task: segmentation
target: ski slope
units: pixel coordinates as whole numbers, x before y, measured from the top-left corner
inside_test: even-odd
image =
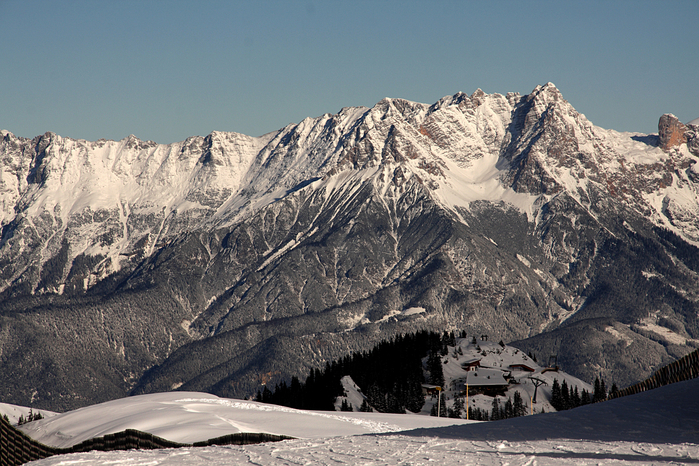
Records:
[[[446,425],[455,421],[422,416],[352,413],[322,413],[304,412],[278,407],[263,409],[255,403],[218,399],[209,395],[185,393],[149,395],[152,410],[123,417],[130,420],[121,426],[139,427],[134,422],[157,418],[162,425],[170,424],[173,433],[178,430],[171,422],[178,422],[184,432],[208,427],[236,411],[240,416],[235,423],[245,422],[252,429],[289,434],[302,438],[280,442],[255,445],[117,452],[92,452],[52,457],[29,464],[45,466],[72,465],[194,465],[253,464],[262,466],[299,464],[396,465],[402,464],[557,465],[611,464],[620,465],[671,464],[699,464],[699,378],[635,395],[562,412],[530,416],[495,422]],[[190,412],[199,421],[187,423],[187,415],[176,416],[167,409],[175,400],[170,395],[197,399],[200,406],[219,407],[205,415],[202,407]],[[38,422],[45,425],[51,421],[60,423],[59,433],[78,432],[80,419],[67,413]],[[99,417],[104,424],[115,413],[104,407],[110,402],[84,409]],[[30,425],[22,429],[31,435],[48,434],[48,430]],[[121,401],[120,409],[128,409],[128,400],[138,403],[144,401],[142,396]],[[407,429],[421,424],[424,428],[389,433],[392,428]],[[182,402],[178,405],[190,409],[195,402]],[[94,429],[100,422],[94,420],[89,428]],[[325,429],[321,436],[309,433]],[[146,403],[139,408],[150,408]]]
[[[35,440],[54,447],[67,448],[89,439],[130,429],[136,429],[179,443],[193,443],[234,433],[249,432],[265,433],[295,437],[314,438],[394,432],[424,427],[435,427],[469,423],[465,420],[440,418],[415,415],[396,415],[377,413],[344,413],[321,411],[307,411],[251,401],[221,398],[206,393],[176,391],[124,398],[86,407],[23,425],[20,429]]]

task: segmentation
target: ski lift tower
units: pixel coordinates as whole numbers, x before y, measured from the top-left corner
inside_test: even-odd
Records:
[[[547,367],[551,368],[558,367],[557,360],[557,354],[555,355],[550,355]]]
[[[560,340],[556,339],[555,347],[556,349],[556,354],[550,354],[549,359],[547,367],[552,368],[554,368],[558,369],[558,363],[557,361],[559,345],[560,345]]]
[[[527,377],[531,380],[535,387],[535,392],[532,401],[532,403],[536,403],[537,392],[540,385],[547,385],[547,384],[544,380],[534,377]]]

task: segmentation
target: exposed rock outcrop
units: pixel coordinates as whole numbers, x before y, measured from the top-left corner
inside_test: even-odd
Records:
[[[687,146],[690,152],[695,156],[699,157],[699,118],[698,118],[687,123],[687,129],[685,133],[687,140]]]
[[[666,151],[687,142],[687,138],[685,134],[687,128],[674,114],[665,114],[660,117],[658,126],[659,134],[659,144],[662,149]]]

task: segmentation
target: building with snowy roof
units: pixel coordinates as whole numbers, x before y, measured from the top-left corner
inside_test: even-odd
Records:
[[[478,369],[467,372],[466,377],[460,379],[461,388],[464,393],[468,390],[469,395],[482,394],[491,396],[504,395],[510,383],[505,379],[505,372],[499,369],[479,368]]]

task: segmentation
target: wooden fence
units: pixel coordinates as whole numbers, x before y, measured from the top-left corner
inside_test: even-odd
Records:
[[[610,393],[607,399],[612,399],[639,393],[644,391],[651,390],[666,385],[699,377],[699,349],[686,355],[680,359],[663,367],[657,371],[650,377],[643,381],[613,393]]]

